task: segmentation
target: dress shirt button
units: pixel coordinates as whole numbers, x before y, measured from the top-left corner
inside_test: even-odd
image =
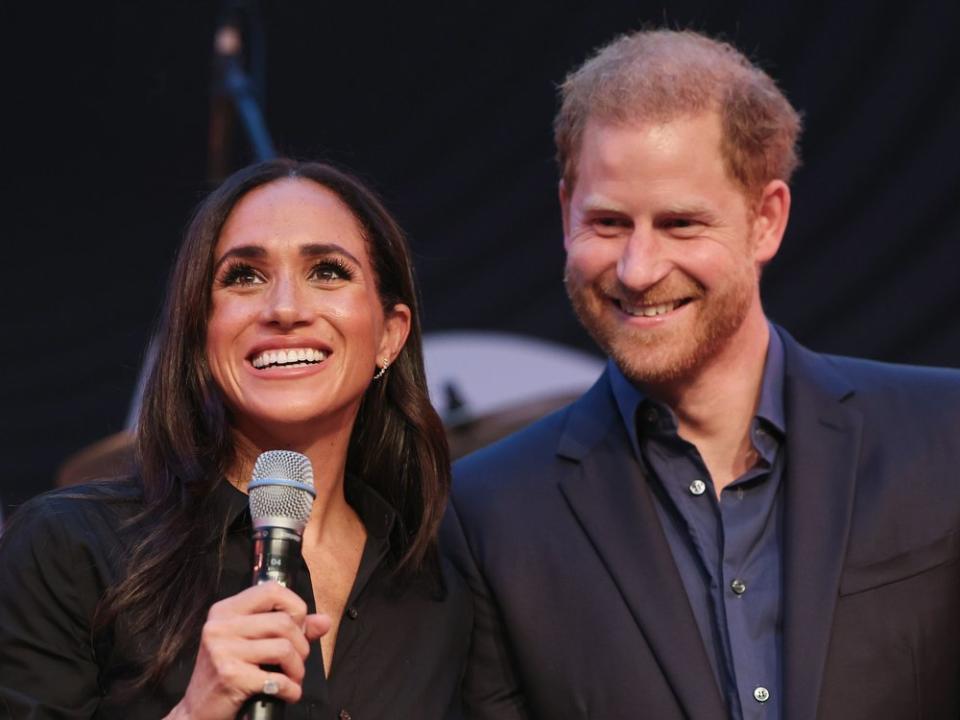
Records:
[[[736,595],[740,596],[744,594],[747,588],[746,584],[742,580],[738,579],[734,579],[730,584],[731,589]],[[763,689],[766,694],[766,690],[762,688],[758,688],[758,691]]]
[[[347,616],[352,620],[356,620],[359,614],[358,609],[354,606],[349,606],[346,612]]]
[[[339,720],[351,720],[352,717],[349,712],[345,709],[341,709],[338,715]]]
[[[753,692],[753,695],[756,701],[763,703],[767,701],[770,697],[770,693],[766,688],[762,686],[757,686]]]
[[[706,483],[699,479],[692,481],[689,487],[689,491],[692,495],[697,496],[703,495],[706,489]]]
[[[645,413],[645,417],[648,423],[655,423],[659,420],[659,415],[658,411],[654,408],[648,408]]]

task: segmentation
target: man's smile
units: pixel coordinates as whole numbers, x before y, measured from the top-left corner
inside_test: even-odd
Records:
[[[692,298],[685,298],[653,304],[635,303],[630,303],[624,300],[614,298],[613,301],[622,312],[633,317],[654,317],[668,314],[692,301]]]

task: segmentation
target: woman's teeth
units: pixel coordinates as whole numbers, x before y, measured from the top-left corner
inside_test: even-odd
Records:
[[[256,368],[261,369],[274,366],[296,367],[319,363],[327,357],[325,352],[312,348],[291,348],[284,350],[270,350],[259,353],[251,359],[251,364]]]

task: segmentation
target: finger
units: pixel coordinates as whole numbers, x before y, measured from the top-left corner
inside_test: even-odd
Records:
[[[236,658],[248,664],[257,666],[268,665],[279,666],[283,674],[292,680],[299,683],[303,679],[305,672],[304,658],[295,649],[290,641],[284,638],[267,638],[256,640],[248,640],[236,644],[233,649]]]
[[[256,695],[260,694],[274,697],[287,703],[295,703],[300,700],[302,693],[302,688],[300,684],[293,681],[288,677],[280,673],[258,669],[258,672],[251,675],[254,687],[248,691],[248,695]]]
[[[213,617],[215,609],[218,615],[229,614],[247,615],[277,610],[281,610],[288,613],[297,624],[301,624],[307,612],[306,603],[292,591],[273,581],[248,588],[230,597],[220,601],[212,606],[210,616]]]
[[[262,639],[278,638],[286,640],[301,657],[305,658],[309,653],[309,642],[303,630],[288,614],[282,611],[249,615],[231,615],[218,619],[209,619],[204,625],[201,632],[201,647],[206,648],[208,652],[218,653],[233,649],[242,643]]]
[[[307,640],[312,641],[318,640],[329,631],[332,625],[332,620],[327,614],[312,614],[306,616],[304,630]]]
[[[291,642],[296,650],[302,657],[306,657],[309,652],[309,644],[303,627],[284,611],[274,611],[272,612],[233,616],[216,623],[216,632],[222,637],[232,637],[253,640],[271,638],[285,638]]]

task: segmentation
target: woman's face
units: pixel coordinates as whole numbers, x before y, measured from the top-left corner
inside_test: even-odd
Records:
[[[281,179],[255,189],[242,198],[229,215],[214,250],[214,273],[206,350],[211,372],[233,413],[235,427],[254,442],[280,446],[301,441],[305,430],[318,438],[330,432],[348,431],[377,366],[396,357],[405,341],[410,325],[410,309],[402,304],[384,314],[365,241],[357,220],[334,193],[309,179]]]

